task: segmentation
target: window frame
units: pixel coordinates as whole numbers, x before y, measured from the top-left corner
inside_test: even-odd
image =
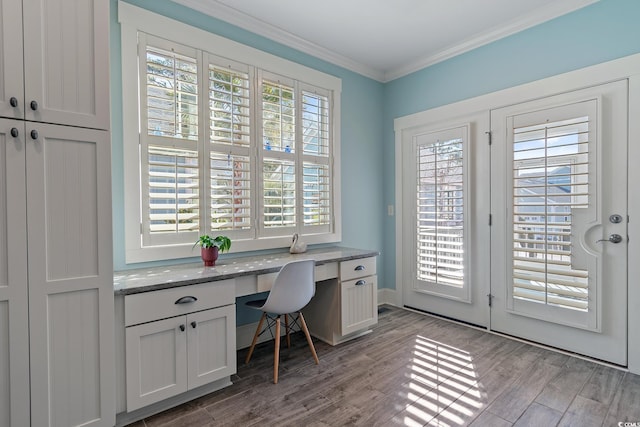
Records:
[[[138,81],[141,74],[138,63],[138,32],[143,33],[195,49],[204,57],[202,63],[208,67],[207,57],[215,57],[255,67],[257,76],[262,70],[271,75],[278,75],[295,81],[295,85],[323,88],[330,96],[330,148],[328,164],[331,181],[331,202],[332,216],[328,230],[312,227],[305,229],[302,222],[284,234],[263,233],[261,229],[262,195],[259,191],[262,187],[260,150],[253,147],[261,147],[261,116],[257,105],[251,106],[253,116],[251,126],[252,140],[251,161],[260,166],[252,169],[251,186],[253,204],[251,208],[253,237],[231,236],[236,233],[223,231],[219,234],[228,234],[233,240],[232,252],[242,252],[289,247],[292,232],[300,233],[308,244],[334,243],[341,241],[340,118],[341,79],[225,38],[124,2],[118,1],[118,17],[121,27],[122,74],[123,152],[125,247],[125,260],[126,264],[193,257],[199,255],[191,243],[145,246],[142,239],[143,226],[142,219],[141,157],[139,107],[141,102]],[[198,145],[209,144],[208,117],[201,106],[200,111]],[[296,207],[302,211],[302,183],[296,182]],[[296,166],[303,168],[303,155],[296,150]],[[208,223],[201,232],[215,233]],[[297,119],[296,128],[300,126],[300,110],[296,108]],[[200,161],[210,161],[204,158],[200,147]],[[251,90],[258,91],[262,89],[256,85]],[[210,179],[208,174],[199,179]],[[206,82],[198,82],[201,88]],[[303,93],[296,88],[297,93]]]

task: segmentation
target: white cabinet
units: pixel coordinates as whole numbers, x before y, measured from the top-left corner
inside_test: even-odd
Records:
[[[346,341],[370,332],[369,328],[377,323],[377,288],[376,261],[374,257],[344,261],[340,263],[338,280],[333,279],[318,283],[316,287],[316,293],[309,304],[303,310],[308,326],[312,335],[332,345]]]
[[[6,406],[9,392],[9,411],[2,411],[0,417],[11,417],[10,425],[29,425],[29,417],[33,426],[110,425],[115,421],[113,371],[113,305],[110,184],[110,148],[108,132],[0,118],[0,175],[2,179],[0,219],[0,315],[8,319],[0,328],[0,336],[7,333],[10,340],[0,351],[0,360],[9,360],[11,379],[3,392],[0,386],[0,407]],[[7,366],[0,361],[0,377]],[[27,420],[25,424],[14,420]]]
[[[127,413],[226,377],[236,372],[235,334],[235,289],[233,280],[229,280],[125,296],[126,371]],[[179,313],[185,314],[168,318],[163,317]]]
[[[0,116],[98,129],[109,129],[109,52],[108,29],[109,2],[101,0],[0,0]]]
[[[112,426],[115,422],[113,335],[113,273],[112,258],[108,59],[108,2],[83,0],[0,0],[0,426]]]
[[[11,129],[23,128],[24,124],[16,120],[0,119],[0,427],[28,426],[30,422],[29,405],[28,318],[27,257],[26,230],[26,189],[24,144],[10,135]]]

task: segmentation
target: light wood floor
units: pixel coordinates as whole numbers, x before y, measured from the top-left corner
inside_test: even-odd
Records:
[[[321,365],[315,365],[302,334],[293,335],[291,349],[282,348],[279,384],[272,384],[273,341],[258,345],[250,365],[244,365],[246,350],[238,351],[238,374],[232,378],[235,385],[133,424],[137,427],[152,426],[334,426],[351,425],[374,426],[525,426],[618,426],[618,422],[640,422],[640,376],[526,344],[432,317],[386,306],[381,309],[378,325],[371,334],[335,347],[314,340]]]

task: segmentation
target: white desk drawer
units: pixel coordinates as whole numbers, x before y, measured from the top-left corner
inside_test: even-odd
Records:
[[[368,258],[357,259],[341,262],[340,265],[340,280],[343,281],[374,275],[376,274],[376,257],[370,257]]]
[[[148,292],[129,295],[125,295],[125,327],[138,324],[185,314],[235,303],[235,284],[233,279],[225,280]]]
[[[338,262],[329,263],[315,266],[315,281],[317,282],[329,279],[333,279],[338,277]],[[270,290],[276,277],[279,272],[257,275],[257,293],[268,291]]]

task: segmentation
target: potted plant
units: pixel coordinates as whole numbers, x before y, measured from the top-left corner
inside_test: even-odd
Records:
[[[231,240],[226,236],[217,236],[213,238],[206,234],[200,236],[198,240],[194,244],[194,248],[197,244],[201,246],[201,256],[205,266],[214,266],[219,254],[229,250],[231,246]]]

